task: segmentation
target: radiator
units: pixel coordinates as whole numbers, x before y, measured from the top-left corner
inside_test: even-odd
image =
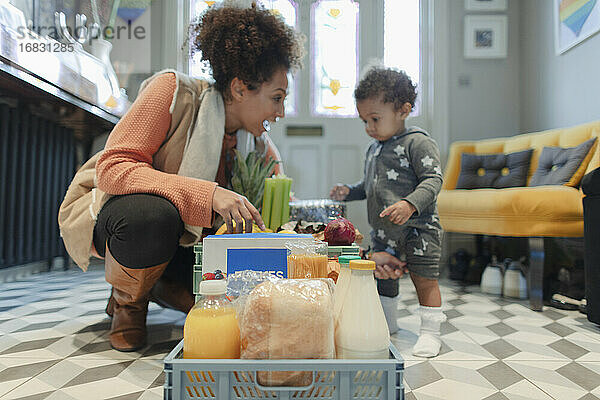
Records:
[[[57,219],[58,208],[75,171],[75,142],[72,130],[64,127],[44,117],[36,115],[25,107],[14,107],[0,103],[0,268],[42,261],[47,261],[49,266],[56,257],[68,258],[59,234]]]

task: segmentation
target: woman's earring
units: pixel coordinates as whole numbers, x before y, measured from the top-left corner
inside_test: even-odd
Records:
[[[270,124],[268,120],[264,120],[262,125],[266,132],[270,132]]]

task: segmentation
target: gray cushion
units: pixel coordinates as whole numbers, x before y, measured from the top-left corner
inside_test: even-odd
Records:
[[[523,151],[507,154],[503,153],[482,155],[463,153],[461,159],[461,170],[458,179],[456,189],[495,188],[504,188],[511,187],[526,186],[527,177],[529,169],[533,149],[529,149]]]
[[[553,185],[562,185],[568,182],[578,169],[595,142],[595,137],[586,141],[575,147],[568,148],[554,147],[543,147],[538,163],[538,167],[531,179],[530,186]]]

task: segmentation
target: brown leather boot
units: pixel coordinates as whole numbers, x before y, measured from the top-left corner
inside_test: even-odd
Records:
[[[146,317],[150,290],[162,274],[168,263],[166,262],[152,267],[136,269],[123,266],[114,259],[107,246],[105,261],[105,275],[107,282],[113,286],[111,298],[113,299],[112,306],[112,319],[110,337],[111,346],[115,349],[121,351],[135,351],[144,346],[146,338]],[[109,314],[111,299],[106,310]]]
[[[179,283],[169,281],[161,277],[151,289],[149,300],[165,308],[169,308],[183,312],[187,314],[191,309],[195,303],[193,295],[188,290],[188,289]]]
[[[161,277],[151,290],[149,296],[149,300],[165,308],[168,308],[180,311],[187,314],[191,309],[195,303],[195,298],[186,288],[179,284],[166,281]],[[111,289],[111,294],[108,300],[105,311],[108,316],[112,318],[114,310],[115,301]]]
[[[106,305],[105,311],[108,316],[112,318],[114,312],[114,308],[115,302],[113,295],[113,291],[111,287],[111,294],[107,302],[107,307]]]

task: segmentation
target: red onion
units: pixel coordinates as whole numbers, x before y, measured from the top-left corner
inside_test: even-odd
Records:
[[[331,246],[340,246],[351,245],[354,241],[356,237],[355,228],[352,223],[348,220],[344,218],[339,218],[328,223],[325,229],[324,234],[325,241]]]

